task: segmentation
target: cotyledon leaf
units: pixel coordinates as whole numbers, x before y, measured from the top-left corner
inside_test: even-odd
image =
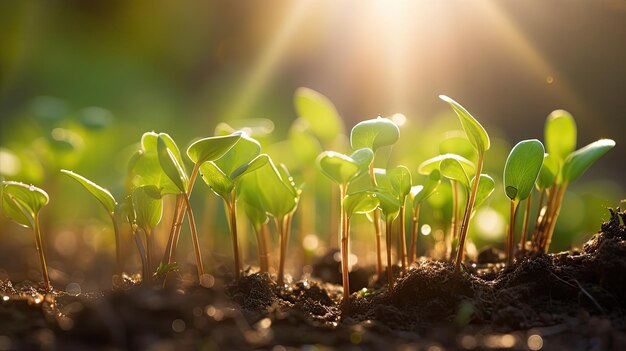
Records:
[[[201,163],[215,160],[221,157],[237,143],[242,136],[239,134],[230,134],[232,135],[210,137],[201,139],[194,142],[188,147],[187,152],[188,157],[195,163]]]
[[[376,118],[360,122],[352,128],[350,136],[351,145],[353,149],[369,148],[376,152],[378,148],[395,144],[398,140],[400,136],[400,131],[398,126],[390,120],[379,116]]]
[[[81,175],[69,170],[62,169],[61,172],[67,175],[78,182],[102,204],[105,208],[109,214],[113,214],[115,211],[117,203],[115,199],[109,191]]]
[[[49,201],[48,194],[43,190],[35,186],[13,181],[2,181],[2,186],[1,193],[3,210],[7,216],[20,225],[34,229],[38,213]]]
[[[440,171],[443,176],[449,179],[460,182],[464,187],[467,191],[470,187],[469,178],[462,165],[457,159],[453,158],[447,158],[442,160],[440,164]]]
[[[555,110],[547,117],[544,129],[544,138],[546,145],[547,153],[553,156],[558,163],[561,163],[571,153],[575,150],[577,139],[577,129],[575,121],[571,114],[564,110]]]
[[[475,167],[474,163],[467,159],[459,155],[447,153],[447,154],[438,155],[422,162],[418,167],[418,173],[425,175],[431,174],[430,173],[435,170],[439,170],[441,161],[448,159],[453,159],[457,161],[462,165],[464,170],[466,174],[475,174]]]
[[[526,199],[530,194],[537,179],[543,163],[545,150],[542,143],[538,140],[534,139],[524,140],[515,145],[511,151],[506,161],[503,177],[504,187],[506,195],[512,200],[519,201]]]
[[[590,144],[572,153],[565,159],[563,167],[563,182],[570,183],[576,180],[594,163],[602,156],[616,145],[615,141],[610,139],[601,139]]]
[[[449,97],[441,94],[439,97],[450,105],[459,118],[463,128],[471,144],[472,144],[479,154],[482,154],[490,148],[490,140],[488,135],[483,126],[459,103]]]

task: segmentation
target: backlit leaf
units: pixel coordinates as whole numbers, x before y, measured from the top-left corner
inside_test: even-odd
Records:
[[[173,151],[169,147],[165,137],[159,134],[157,141],[157,155],[160,167],[163,171],[177,187],[181,193],[186,193],[189,181],[181,163],[179,163],[178,159]]]
[[[547,153],[553,156],[558,163],[560,163],[566,159],[568,155],[574,151],[576,147],[577,137],[577,129],[575,121],[571,114],[564,110],[554,110],[547,118],[544,129],[544,138],[546,145]]]
[[[34,229],[38,213],[49,201],[48,194],[43,190],[32,185],[28,185],[23,183],[11,181],[2,181],[2,206],[4,214],[20,225]]]
[[[352,128],[350,138],[352,149],[369,148],[376,152],[378,148],[395,144],[398,140],[400,135],[400,131],[397,125],[387,118],[377,117],[376,119],[372,119],[360,122]]]
[[[504,187],[506,195],[512,200],[519,201],[526,199],[530,194],[537,179],[543,163],[544,155],[544,149],[543,144],[538,140],[532,139],[522,141],[515,145],[508,156],[505,166],[503,177]]]
[[[462,165],[457,159],[453,158],[447,158],[442,160],[440,164],[440,169],[442,176],[452,180],[457,181],[464,186],[467,191],[470,188],[469,183],[469,178]]]
[[[154,227],[160,222],[163,210],[163,205],[161,195],[159,189],[153,185],[146,185],[148,186],[143,186],[133,189],[132,196],[132,203],[135,214],[136,224],[143,229],[149,234]]]
[[[476,196],[474,204],[474,211],[492,194],[495,188],[495,183],[493,179],[489,175],[485,174],[481,174],[477,189]],[[475,176],[472,180],[470,185],[473,186],[475,179]]]
[[[392,189],[395,194],[400,200],[401,204],[403,204],[406,197],[409,193],[411,189],[412,181],[410,172],[408,168],[400,165],[394,168],[388,170],[387,173]]]
[[[440,163],[445,159],[452,159],[456,160],[460,163],[467,174],[475,174],[475,167],[474,163],[463,157],[459,155],[453,154],[442,154],[429,159],[421,163],[418,167],[418,171],[420,174],[427,175],[431,173],[432,171],[440,169]]]
[[[378,199],[375,194],[370,191],[362,191],[352,194],[348,194],[343,200],[343,205],[348,217],[352,217],[355,214],[365,214],[374,211],[379,205]]]
[[[221,157],[237,143],[242,136],[238,134],[231,134],[231,135],[211,137],[201,139],[194,142],[188,147],[187,152],[188,157],[195,163],[202,163],[208,161],[213,161]]]
[[[317,164],[322,173],[340,185],[348,183],[351,179],[357,175],[359,171],[359,165],[350,157],[346,155],[332,151],[324,151],[317,157]]]
[[[234,182],[231,178],[224,174],[224,172],[216,166],[214,162],[209,161],[202,164],[200,168],[200,172],[205,183],[218,195],[228,201],[231,192],[234,188]]]
[[[301,87],[296,90],[294,97],[294,103],[297,115],[305,121],[312,132],[326,145],[334,141],[338,134],[344,134],[344,129],[343,122],[336,109],[330,100],[318,92],[308,88]]]
[[[424,201],[434,193],[438,187],[441,182],[441,175],[439,170],[433,170],[428,176],[424,184],[422,185],[415,186],[411,188],[411,196],[413,203],[413,208],[419,204]]]
[[[98,185],[86,178],[78,174],[68,170],[61,170],[62,173],[67,175],[77,181],[103,205],[109,214],[114,214],[117,203],[115,199],[110,192],[106,189]]]
[[[554,157],[547,153],[544,156],[544,160],[538,177],[536,182],[536,186],[540,191],[548,188],[552,186],[559,171],[559,165],[558,160]]]
[[[572,153],[565,159],[563,167],[563,182],[570,183],[576,180],[594,163],[602,156],[616,145],[615,141],[608,139],[601,139],[590,144]]]
[[[232,179],[233,177],[233,173],[240,167],[248,164],[260,154],[261,147],[258,141],[250,137],[246,133],[240,132],[236,132],[235,134],[240,135],[240,140],[221,157],[213,162],[226,175]]]
[[[471,144],[472,144],[479,154],[482,154],[490,148],[490,140],[487,133],[483,127],[464,107],[454,100],[449,97],[441,94],[439,97],[450,105],[459,118],[463,128]]]

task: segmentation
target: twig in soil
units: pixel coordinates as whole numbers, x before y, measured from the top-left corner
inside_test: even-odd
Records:
[[[587,296],[594,304],[602,314],[606,315],[605,311],[594,297],[588,292],[583,287],[578,280],[574,279],[573,280],[577,285],[577,286],[585,296]],[[568,286],[576,288],[576,286],[565,280],[561,278],[551,271],[550,274],[552,275],[560,281],[568,285]]]

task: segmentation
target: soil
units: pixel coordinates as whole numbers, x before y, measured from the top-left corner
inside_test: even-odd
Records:
[[[0,350],[36,350],[131,349],[176,350],[191,349],[214,350],[268,349],[429,350],[509,349],[516,350],[626,350],[626,212],[611,211],[611,218],[581,249],[523,259],[510,267],[502,268],[501,255],[493,248],[486,249],[476,262],[469,262],[460,275],[455,275],[451,264],[423,258],[404,276],[398,277],[392,290],[377,286],[370,268],[354,269],[350,304],[342,304],[333,253],[317,259],[311,277],[280,286],[268,275],[249,273],[237,283],[224,284],[219,278],[209,279],[200,286],[183,282],[179,286],[163,289],[140,287],[129,278],[126,288],[94,294],[74,295],[61,291],[46,294],[28,281],[14,285],[9,281],[0,281]]]

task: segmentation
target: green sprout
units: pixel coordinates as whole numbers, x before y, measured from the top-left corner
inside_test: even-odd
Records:
[[[510,213],[510,222],[506,242],[507,265],[512,265],[514,257],[515,218],[520,201],[527,200],[528,204],[532,200],[529,198],[541,170],[544,158],[544,148],[542,143],[535,139],[522,141],[515,145],[511,151],[506,161],[503,177],[504,189],[507,196],[511,200]],[[526,232],[522,231],[522,247],[524,246]]]
[[[347,197],[348,185],[362,173],[367,172],[369,166],[374,156],[372,150],[368,148],[361,148],[349,156],[332,151],[326,151],[320,154],[317,159],[317,164],[322,173],[339,185],[340,194],[340,224],[341,246],[342,275],[343,279],[343,293],[344,301],[348,301],[349,292],[348,269],[348,259],[349,255],[348,248],[349,231],[348,224],[348,214],[344,206],[344,201]]]
[[[410,172],[408,168],[404,166],[398,166],[387,171],[387,175],[389,179],[392,191],[398,200],[400,207],[398,218],[400,228],[400,232],[398,234],[398,250],[399,254],[398,257],[402,267],[402,272],[406,273],[408,265],[408,258],[406,242],[405,207],[406,200],[411,190],[412,181]]]
[[[269,158],[266,154],[260,154],[261,146],[256,140],[241,132],[239,141],[233,146],[221,157],[214,161],[207,161],[201,164],[200,168],[200,172],[205,183],[210,187],[212,191],[223,199],[228,213],[228,221],[231,234],[234,256],[234,275],[237,280],[242,276],[242,263],[239,250],[236,210],[237,194],[237,187],[239,179],[244,175],[261,167],[267,163]]]
[[[153,185],[145,185],[133,189],[131,197],[132,199],[132,205],[135,215],[135,221],[137,228],[135,232],[136,238],[139,234],[139,230],[143,231],[146,244],[146,250],[142,259],[144,282],[149,285],[151,281],[153,246],[153,230],[161,220],[163,209],[163,201],[159,189]]]
[[[375,119],[372,119],[360,122],[352,128],[350,136],[350,142],[353,149],[368,148],[372,150],[375,156],[378,149],[385,146],[390,146],[396,143],[400,136],[400,131],[397,125],[390,120],[379,116]],[[373,211],[373,222],[375,230],[377,257],[377,273],[380,277],[382,273],[381,230],[380,214],[378,210]],[[374,158],[372,158],[369,167],[369,174],[372,187],[378,187],[374,171]]]
[[[469,191],[469,179],[467,175],[475,172],[475,167],[473,163],[460,155],[446,153],[429,159],[421,163],[418,167],[418,172],[422,174],[427,175],[436,170],[443,176],[450,181],[452,192],[452,213],[450,227],[450,242],[451,246],[449,250],[451,259],[453,257],[455,242],[458,242],[458,227],[459,223],[458,219],[459,209],[459,183],[462,184],[465,190],[466,198]]]
[[[440,95],[441,99],[450,105],[459,118],[463,128],[470,142],[478,154],[475,177],[479,178],[481,174],[483,166],[484,154],[490,147],[490,142],[488,134],[479,122],[461,105],[452,99],[444,95]],[[454,272],[459,272],[462,259],[464,255],[464,247],[470,220],[473,209],[475,203],[477,190],[479,182],[473,182],[467,203],[459,237],[459,242],[455,264]]]
[[[113,225],[115,237],[116,256],[117,270],[117,274],[121,277],[123,273],[123,269],[121,245],[120,230],[117,222],[116,215],[117,202],[111,193],[106,189],[100,186],[83,176],[68,170],[61,170],[62,173],[75,180],[85,188],[94,198],[100,202],[107,212],[111,219]]]
[[[417,252],[416,249],[416,241],[419,227],[418,223],[421,204],[433,194],[434,194],[441,182],[441,175],[439,170],[433,169],[429,174],[424,185],[419,185],[411,187],[410,195],[410,199],[412,199],[413,214],[412,221],[412,232],[408,260],[409,266],[416,261]]]
[[[281,285],[284,281],[286,256],[286,252],[291,226],[291,221],[293,214],[296,209],[299,195],[290,177],[285,170],[279,170],[274,164],[270,157],[265,156],[267,161],[259,167],[241,177],[240,185],[238,188],[239,195],[247,205],[256,209],[255,216],[259,215],[259,212],[269,214],[274,218],[279,235],[280,243],[280,251],[278,275],[277,280]],[[248,217],[253,223],[262,221],[262,217],[256,218]],[[268,251],[262,253],[267,257]]]
[[[574,118],[565,110],[555,110],[547,118],[544,130],[544,136],[548,155],[553,158],[552,162],[559,166],[549,172],[554,174],[553,184],[546,188],[547,198],[547,203],[537,227],[533,241],[533,246],[537,251],[548,252],[552,237],[561,208],[564,195],[569,184],[576,180],[594,163],[607,152],[615,146],[615,141],[608,139],[601,139],[575,151],[577,135],[577,130]]]
[[[46,291],[50,291],[51,287],[44,253],[39,220],[39,210],[49,202],[48,194],[45,191],[34,186],[12,181],[2,181],[1,195],[2,199],[2,208],[5,215],[20,225],[32,229],[35,235],[36,248],[38,253],[41,266],[44,285]]]

